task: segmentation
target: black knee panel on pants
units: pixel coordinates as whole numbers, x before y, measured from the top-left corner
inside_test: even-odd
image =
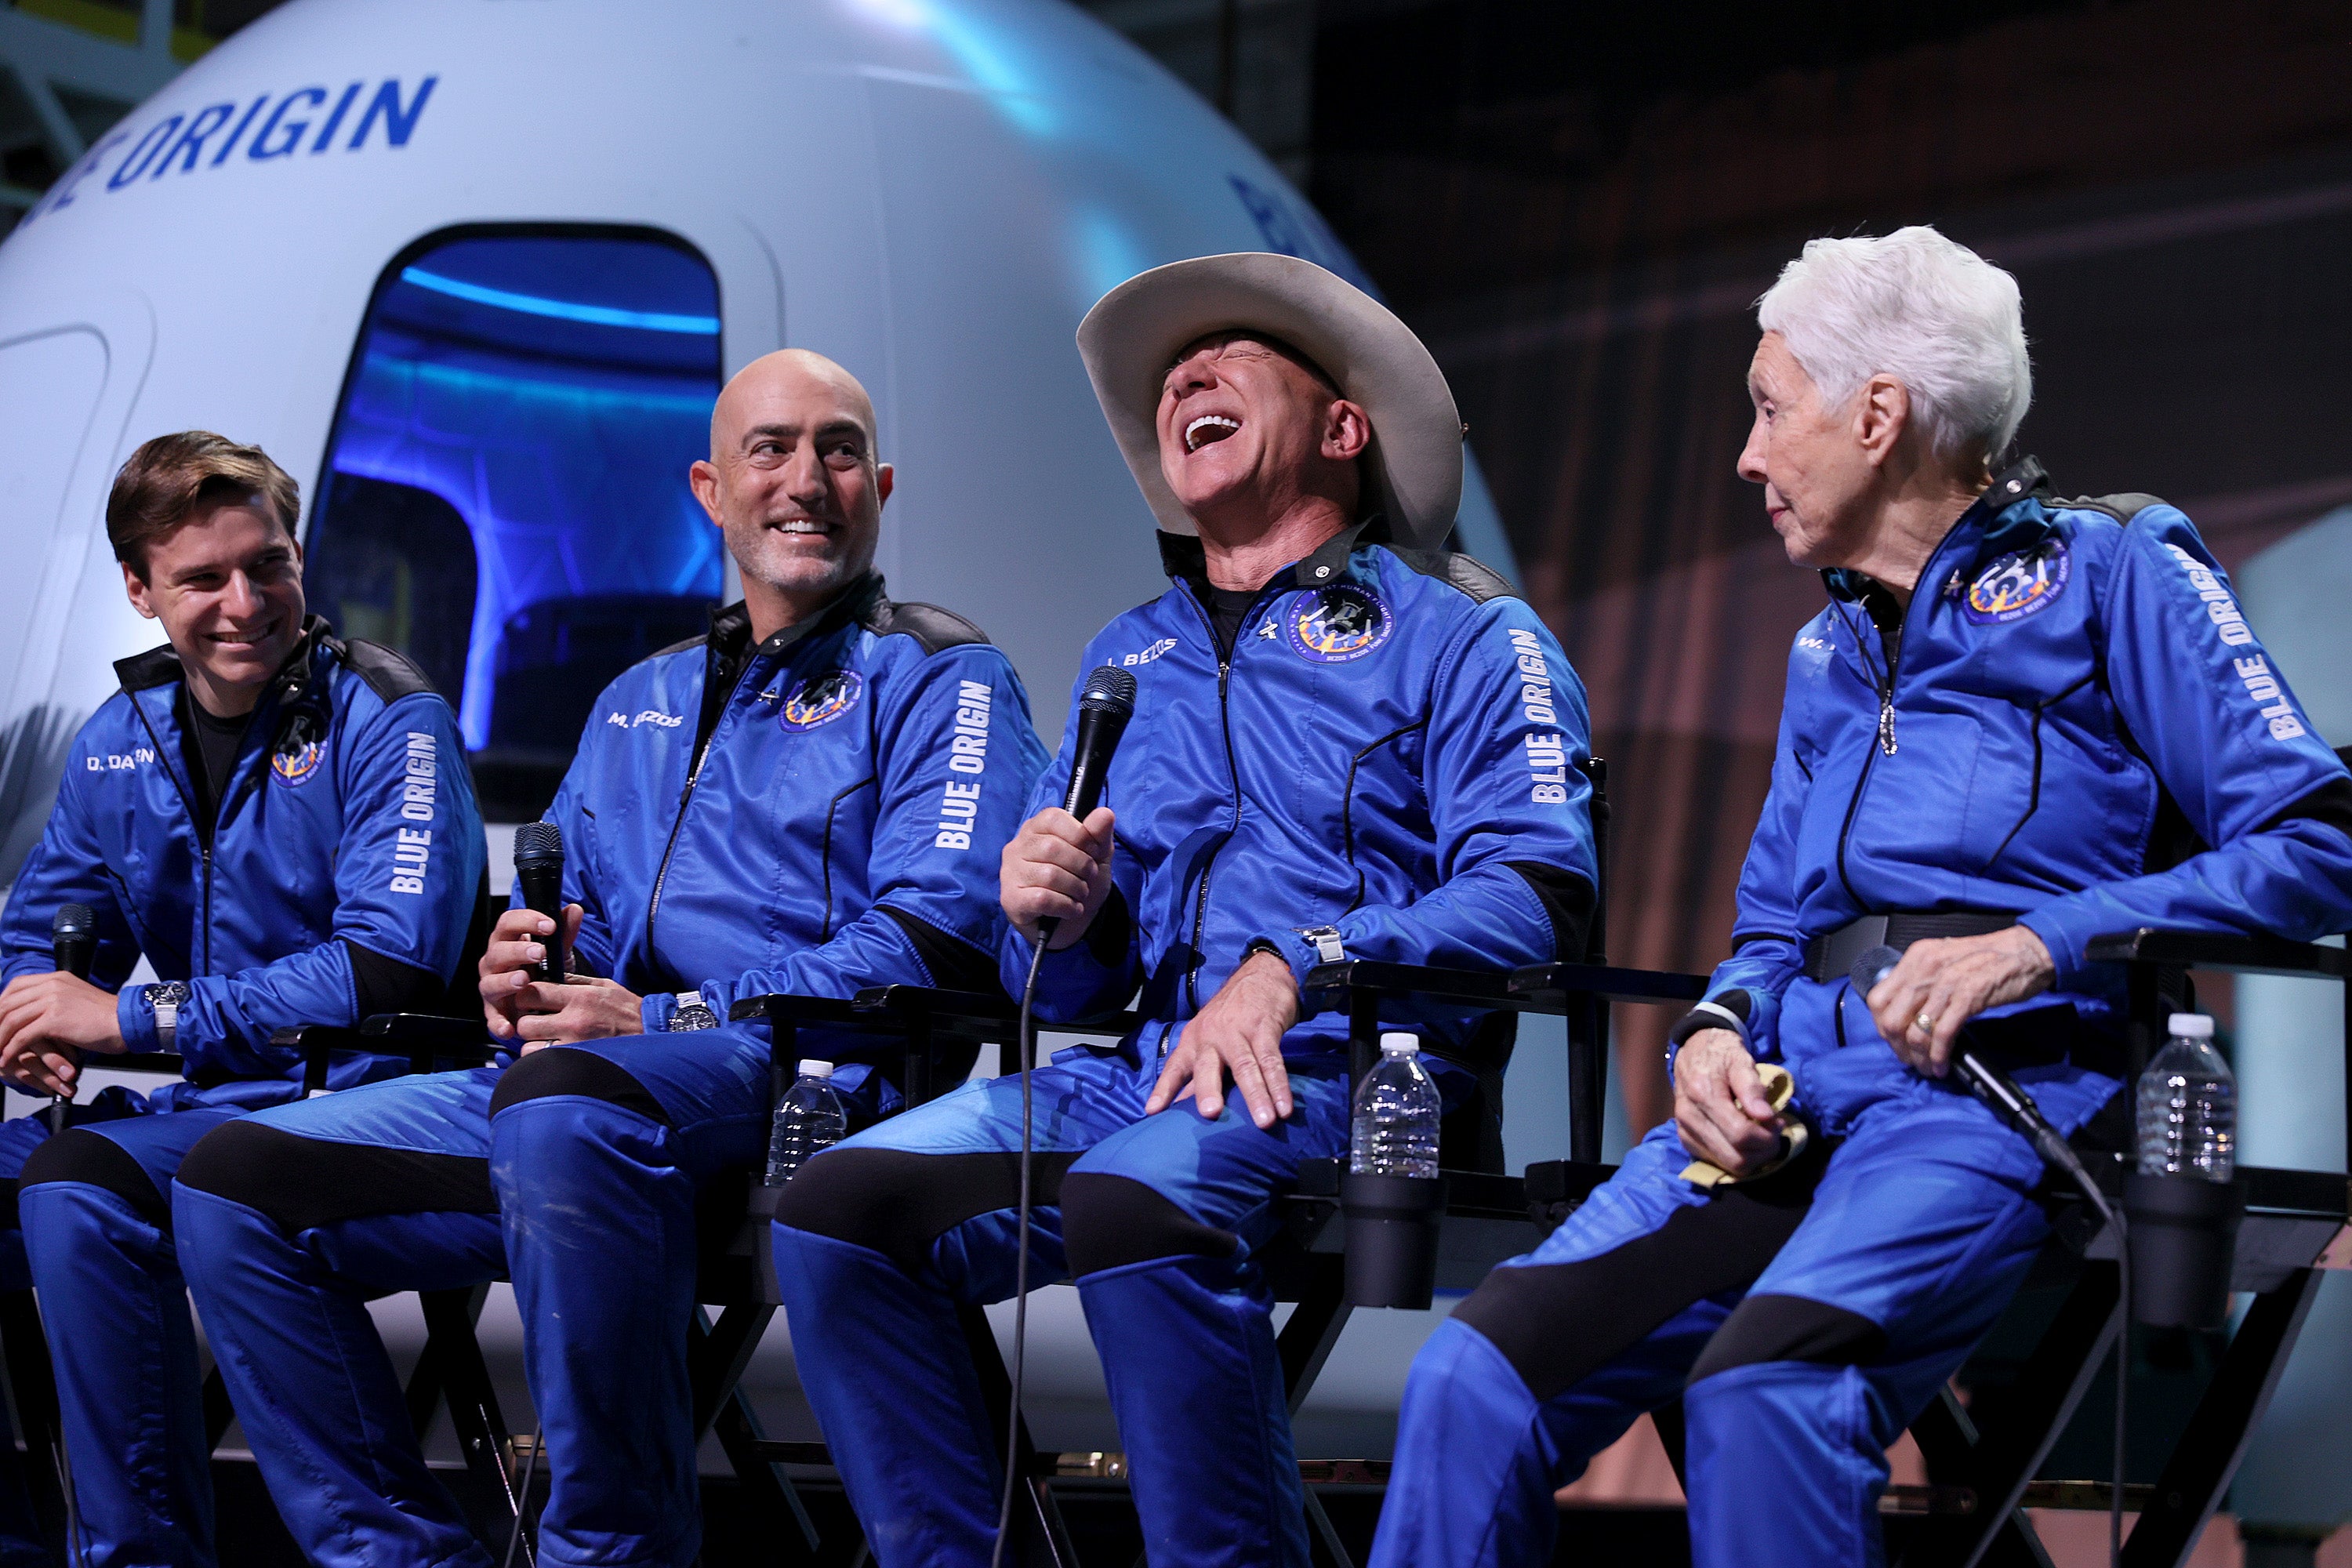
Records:
[[[1759,1294],[1747,1298],[1711,1339],[1686,1379],[1686,1386],[1738,1366],[1780,1362],[1793,1362],[1829,1365],[1862,1365],[1874,1361],[1885,1349],[1886,1335],[1873,1321],[1843,1309],[1794,1295]]]
[[[1573,1262],[1496,1268],[1452,1315],[1494,1342],[1539,1401],[1554,1398],[1700,1300],[1754,1281],[1803,1220],[1826,1161],[1815,1156],[1769,1178],[1721,1191],[1703,1204],[1678,1208],[1657,1229],[1595,1257]]]
[[[553,1046],[527,1055],[501,1074],[490,1101],[491,1117],[522,1100],[565,1095],[605,1100],[667,1126],[669,1119],[657,1100],[635,1078],[613,1060],[594,1052]]]
[[[45,1140],[27,1159],[16,1184],[18,1192],[42,1183],[68,1182],[91,1184],[122,1198],[142,1218],[160,1227],[169,1228],[169,1205],[142,1166],[117,1142],[86,1128],[69,1128]]]
[[[776,1219],[790,1227],[879,1252],[911,1275],[925,1266],[932,1245],[946,1232],[983,1214],[1013,1208],[1019,1203],[1019,1156],[1013,1152],[926,1154],[896,1150],[852,1147],[828,1151],[797,1171],[778,1199]],[[1032,1202],[1036,1209],[1060,1205],[1064,1178],[1077,1152],[1040,1152],[1034,1156]]]
[[[1082,1172],[1064,1178],[1061,1201],[1066,1256],[1074,1277],[1166,1258],[1187,1256],[1230,1258],[1241,1249],[1239,1237],[1201,1223],[1156,1190],[1129,1177]]]
[[[498,1207],[484,1159],[309,1138],[248,1120],[226,1123],[202,1137],[184,1159],[175,1178],[179,1184],[251,1207],[292,1234],[340,1220],[421,1212],[498,1213]]]

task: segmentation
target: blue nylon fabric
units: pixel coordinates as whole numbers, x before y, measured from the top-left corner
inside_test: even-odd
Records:
[[[701,643],[657,655],[624,672],[598,700],[549,819],[562,829],[566,847],[564,895],[585,911],[577,949],[585,968],[645,996],[647,1031],[666,1028],[677,992],[695,986],[720,1020],[737,998],[775,992],[844,997],[868,984],[939,983],[884,903],[990,955],[1003,921],[995,900],[999,849],[1014,829],[1045,754],[1032,727],[1026,693],[1001,649],[978,642],[929,652],[910,634],[877,635],[848,604],[795,638],[789,632],[755,650],[727,697],[683,811],[709,658]],[[968,844],[942,838],[942,823],[970,824]],[[831,678],[847,698],[818,699]]]
[[[1554,638],[1525,604],[1501,592],[1483,600],[1450,581],[1459,561],[1365,542],[1356,529],[1273,578],[1244,620],[1226,669],[1193,581],[1115,619],[1088,645],[1080,674],[1108,663],[1135,674],[1136,710],[1109,769],[1103,799],[1118,818],[1113,876],[1132,921],[1127,950],[1106,963],[1088,942],[1047,955],[1039,977],[1039,1016],[1068,1020],[1137,1002],[1148,1021],[1115,1057],[1062,1058],[1038,1079],[1044,1149],[1091,1147],[1076,1170],[1116,1170],[1253,1245],[1301,1158],[1339,1153],[1346,1141],[1341,1019],[1307,1019],[1283,1043],[1303,1104],[1298,1130],[1262,1135],[1231,1108],[1208,1134],[1187,1104],[1144,1120],[1139,1107],[1177,1031],[1263,938],[1301,975],[1316,960],[1301,929],[1336,924],[1350,956],[1487,969],[1555,957],[1559,932],[1517,861],[1593,880],[1582,691]],[[1299,1507],[1284,1401],[1264,1375],[1274,1345],[1267,1299],[1245,1252],[1231,1261],[1187,1258],[1081,1281],[1157,1562],[1257,1560],[1274,1530],[1283,1561],[1305,1550],[1287,1524]],[[933,1279],[918,1285],[779,1230],[779,1264],[796,1345],[811,1395],[887,1568],[919,1561],[985,1562],[993,1520],[985,1478],[951,1454],[973,1421],[942,1369],[953,1349],[936,1343],[901,1360],[873,1359],[845,1328],[882,1318],[943,1331],[937,1299],[1000,1299],[1013,1283],[1009,1216],[999,1213],[957,1228],[934,1250]],[[956,1094],[862,1135],[870,1146],[942,1153],[1018,1147],[1017,1087],[1011,1080]],[[1032,813],[1064,799],[1076,727],[1029,799]],[[998,952],[1008,990],[1024,980],[1032,949],[1008,929]],[[1413,1020],[1434,1046],[1459,1039],[1475,1020],[1444,1015]],[[1039,1262],[1059,1271],[1058,1225],[1048,1216]]]
[[[1694,1562],[1702,1568],[1879,1563],[1883,1553],[1875,1500],[1886,1479],[1885,1449],[1957,1368],[2009,1300],[2048,1234],[2032,1191],[2042,1175],[2037,1155],[1975,1101],[1941,1085],[1915,1079],[1916,1091],[1873,1105],[1835,1154],[1797,1232],[1750,1286],[1692,1302],[1656,1331],[1551,1400],[1538,1403],[1493,1343],[1462,1321],[1446,1323],[1417,1357],[1401,1413],[1395,1466],[1372,1560],[1375,1568],[1543,1562],[1558,1525],[1550,1497],[1642,1414],[1675,1396],[1697,1357],[1738,1301],[1753,1292],[1800,1297],[1863,1315],[1885,1331],[1886,1347],[1862,1367],[1771,1363],[1730,1368],[1685,1393]],[[1679,1208],[1710,1201],[1678,1177],[1686,1159],[1670,1124],[1652,1131],[1611,1180],[1536,1250],[1502,1268],[1585,1262],[1657,1228]],[[1754,1508],[1757,1497],[1779,1499],[1764,1529]]]
[[[998,649],[974,643],[929,653],[910,635],[876,633],[878,579],[811,627],[753,650],[726,698],[690,798],[681,806],[711,652],[699,642],[640,662],[602,694],[550,817],[565,834],[565,899],[583,905],[580,966],[645,994],[650,1034],[572,1046],[608,1056],[655,1096],[669,1124],[575,1096],[524,1100],[490,1123],[495,1070],[412,1079],[270,1111],[269,1123],[309,1139],[487,1158],[501,1215],[411,1213],[353,1220],[284,1238],[250,1213],[206,1221],[220,1253],[199,1265],[199,1289],[266,1304],[219,1314],[256,1395],[307,1414],[287,1424],[272,1489],[320,1560],[425,1565],[450,1561],[462,1523],[420,1467],[400,1395],[364,1315],[349,1316],[356,1296],[512,1276],[526,1330],[526,1370],[547,1430],[551,1500],[542,1521],[542,1563],[689,1562],[698,1530],[683,1363],[695,1268],[694,1194],[719,1171],[755,1164],[764,1153],[769,1047],[764,1026],[667,1035],[673,992],[696,986],[722,1018],[735,997],[776,990],[845,997],[866,985],[936,980],[882,901],[971,945],[982,958],[994,950],[996,859],[1043,758],[1019,681]],[[895,1105],[897,1092],[840,1040],[803,1038],[807,1052],[845,1058],[835,1079],[856,1119]],[[721,639],[749,635],[740,605],[714,621]],[[322,1358],[288,1342],[298,1331],[336,1347]],[[183,1207],[236,1209],[182,1189]],[[940,832],[950,819],[971,835],[965,846]]]
[[[212,1545],[213,1502],[194,1330],[173,1236],[110,1191],[80,1182],[44,1182],[19,1189],[18,1206],[25,1251],[42,1306],[89,1568],[208,1568],[216,1561]],[[176,1110],[79,1123],[131,1153],[164,1198],[180,1161],[205,1133],[240,1114],[234,1107],[184,1107]],[[9,1140],[18,1170],[38,1138],[18,1149],[18,1133]]]
[[[1301,976],[1316,960],[1300,930],[1335,924],[1350,957],[1490,970],[1554,957],[1554,935],[1538,898],[1509,861],[1544,864],[1593,882],[1589,783],[1570,763],[1589,753],[1584,690],[1549,631],[1522,600],[1505,595],[1480,602],[1384,545],[1339,542],[1274,579],[1244,620],[1223,681],[1209,616],[1188,583],[1115,619],[1088,644],[1081,669],[1117,664],[1137,678],[1136,710],[1110,767],[1102,800],[1118,816],[1113,875],[1137,931],[1122,961],[1106,967],[1087,942],[1049,953],[1039,975],[1039,1016],[1066,1020],[1124,1005],[1140,984],[1146,1055],[1162,1050],[1172,1029],[1215,993],[1257,938],[1276,944]],[[1300,651],[1300,628],[1339,587],[1374,601],[1381,628],[1363,650],[1328,663]],[[1029,800],[1030,812],[1061,803],[1073,760],[1075,725]],[[1303,1022],[1286,1041],[1286,1051],[1339,1049],[1345,1022],[1333,1016]],[[999,961],[1006,989],[1018,992],[1032,958],[1029,943],[1007,928]],[[1422,1020],[1433,1045],[1461,1038],[1465,1019]]]
[[[2352,844],[2337,827],[2281,813],[2347,774],[2238,611],[2228,579],[2181,511],[2157,502],[2125,525],[2105,512],[2054,500],[2031,459],[2000,479],[1949,531],[1924,570],[1903,626],[1893,685],[1895,752],[1878,745],[1882,641],[1862,603],[1837,597],[1793,642],[1772,783],[1740,881],[1734,955],[1717,969],[1709,991],[1748,990],[1752,1047],[1795,1068],[1801,1106],[1833,1131],[1908,1074],[1878,1045],[1823,1072],[1817,1059],[1838,1047],[1822,987],[1800,978],[1805,942],[1868,913],[1942,909],[2014,912],[2044,941],[2057,966],[2053,993],[1987,1014],[1991,1017],[2065,1002],[2095,1031],[2116,1028],[2123,975],[2084,956],[2092,937],[2144,925],[2309,939],[2352,925]],[[2055,1124],[2070,1131],[2105,1102],[2116,1081],[2072,1063],[2031,1086]],[[2166,871],[2145,871],[2161,792],[2169,794],[2207,850]],[[2046,580],[2012,619],[1987,610],[2021,551]]]
[[[1075,1047],[1033,1075],[1034,1146],[1044,1152],[1086,1151],[1070,1173],[1119,1175],[1150,1187],[1202,1224],[1241,1237],[1244,1248],[1231,1258],[1177,1257],[1087,1275],[1077,1281],[1128,1451],[1154,1562],[1228,1561],[1244,1541],[1252,1558],[1299,1563],[1307,1561],[1302,1507],[1265,1289],[1249,1253],[1276,1228],[1273,1194],[1295,1180],[1300,1161],[1340,1154],[1348,1139],[1345,1068],[1325,1058],[1293,1062],[1294,1116],[1261,1131],[1232,1099],[1213,1122],[1183,1102],[1154,1117],[1141,1114],[1158,1070],[1131,1053]],[[831,1440],[847,1490],[884,1568],[919,1563],[986,1563],[994,1536],[1001,1436],[972,1442],[989,1425],[954,1309],[1009,1299],[1014,1289],[1014,1210],[984,1212],[938,1238],[924,1273],[912,1278],[876,1252],[778,1225],[774,1229],[778,1271],[803,1384]],[[956,1155],[1019,1149],[1018,1078],[978,1080],[861,1133],[839,1146]],[[1032,1285],[1066,1277],[1059,1207],[1033,1210]],[[872,1353],[876,1326],[887,1324],[891,1354]]]
[[[173,1047],[187,1058],[189,1079],[234,1079],[200,1089],[188,1081],[154,1091],[159,1107],[184,1103],[274,1104],[299,1095],[303,1067],[298,1054],[268,1045],[273,1030],[300,1023],[355,1024],[358,1002],[345,939],[391,959],[448,974],[468,927],[487,855],[461,741],[446,702],[426,691],[387,702],[315,635],[297,688],[274,682],[255,711],[221,805],[208,866],[191,814],[175,708],[180,679],[116,692],[83,727],[70,749],[57,804],[0,916],[0,982],[53,968],[50,921],[64,902],[83,902],[97,911],[100,939],[91,981],[121,989],[142,953],[163,980],[186,982],[194,995],[179,1011]],[[120,991],[119,1026],[131,1050],[158,1049],[152,1007],[131,987]],[[399,1058],[355,1056],[337,1061],[330,1082],[339,1089],[404,1070]],[[430,738],[432,775],[412,773],[410,735]],[[394,852],[421,847],[403,833],[429,835],[422,870]],[[317,752],[295,745],[294,729],[307,723]],[[423,891],[397,891],[394,878],[419,875]],[[410,785],[429,781],[429,801]]]

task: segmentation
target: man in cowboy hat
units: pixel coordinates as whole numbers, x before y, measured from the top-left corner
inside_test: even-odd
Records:
[[[1582,691],[1544,625],[1491,571],[1443,549],[1462,485],[1461,423],[1444,377],[1420,342],[1386,309],[1318,266],[1281,255],[1241,254],[1186,261],[1139,275],[1104,297],[1079,329],[1079,345],[1112,430],[1155,513],[1171,589],[1109,624],[1081,662],[1132,670],[1137,712],[1109,770],[1104,805],[1081,823],[1060,808],[1074,760],[1070,736],[1032,797],[1033,815],[1003,858],[1003,975],[1017,987],[1030,972],[1041,920],[1058,921],[1037,975],[1038,1016],[1066,1021],[1136,1003],[1144,1023],[1116,1046],[1070,1051],[1035,1075],[1034,1282],[1075,1277],[1105,1369],[1154,1564],[1308,1560],[1268,1291],[1252,1258],[1302,1162],[1344,1152],[1349,1121],[1344,1025],[1300,1016],[1299,980],[1312,965],[1346,957],[1493,968],[1580,952],[1595,887],[1587,784],[1571,765],[1587,745]],[[1008,1077],[976,1083],[813,1159],[782,1198],[775,1249],[801,1375],[882,1564],[987,1563],[996,1525],[999,1445],[957,1326],[957,1308],[1012,1294],[1022,1095]],[[1508,1020],[1470,1016],[1421,1027],[1436,1054],[1492,1042]],[[1440,1063],[1449,1100],[1466,1100],[1472,1074]],[[878,1329],[900,1353],[861,1353]]]

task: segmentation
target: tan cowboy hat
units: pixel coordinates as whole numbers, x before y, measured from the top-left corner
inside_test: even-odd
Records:
[[[1386,515],[1397,543],[1418,547],[1439,546],[1454,524],[1464,482],[1463,428],[1446,378],[1420,340],[1389,310],[1337,275],[1309,261],[1286,255],[1244,252],[1179,261],[1145,271],[1113,289],[1096,303],[1078,328],[1077,344],[1111,430],[1162,530],[1192,536],[1198,529],[1161,475],[1156,418],[1163,374],[1184,346],[1213,332],[1236,328],[1270,333],[1314,361],[1368,416],[1374,436],[1369,453],[1375,493],[1365,500]]]

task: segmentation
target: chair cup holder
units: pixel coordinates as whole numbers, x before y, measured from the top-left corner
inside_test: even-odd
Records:
[[[1360,1174],[1349,1172],[1341,1174],[1340,1194],[1345,1227],[1345,1301],[1349,1307],[1424,1310],[1431,1306],[1435,1281],[1440,1226],[1445,1207],[1444,1179]]]
[[[2225,1184],[2181,1175],[2148,1174],[2134,1171],[2126,1175],[2124,1198],[2128,1225],[2134,1320],[2150,1327],[2208,1328],[2221,1326],[2227,1320],[2235,1237],[2245,1211],[2246,1184],[2242,1175]]]

